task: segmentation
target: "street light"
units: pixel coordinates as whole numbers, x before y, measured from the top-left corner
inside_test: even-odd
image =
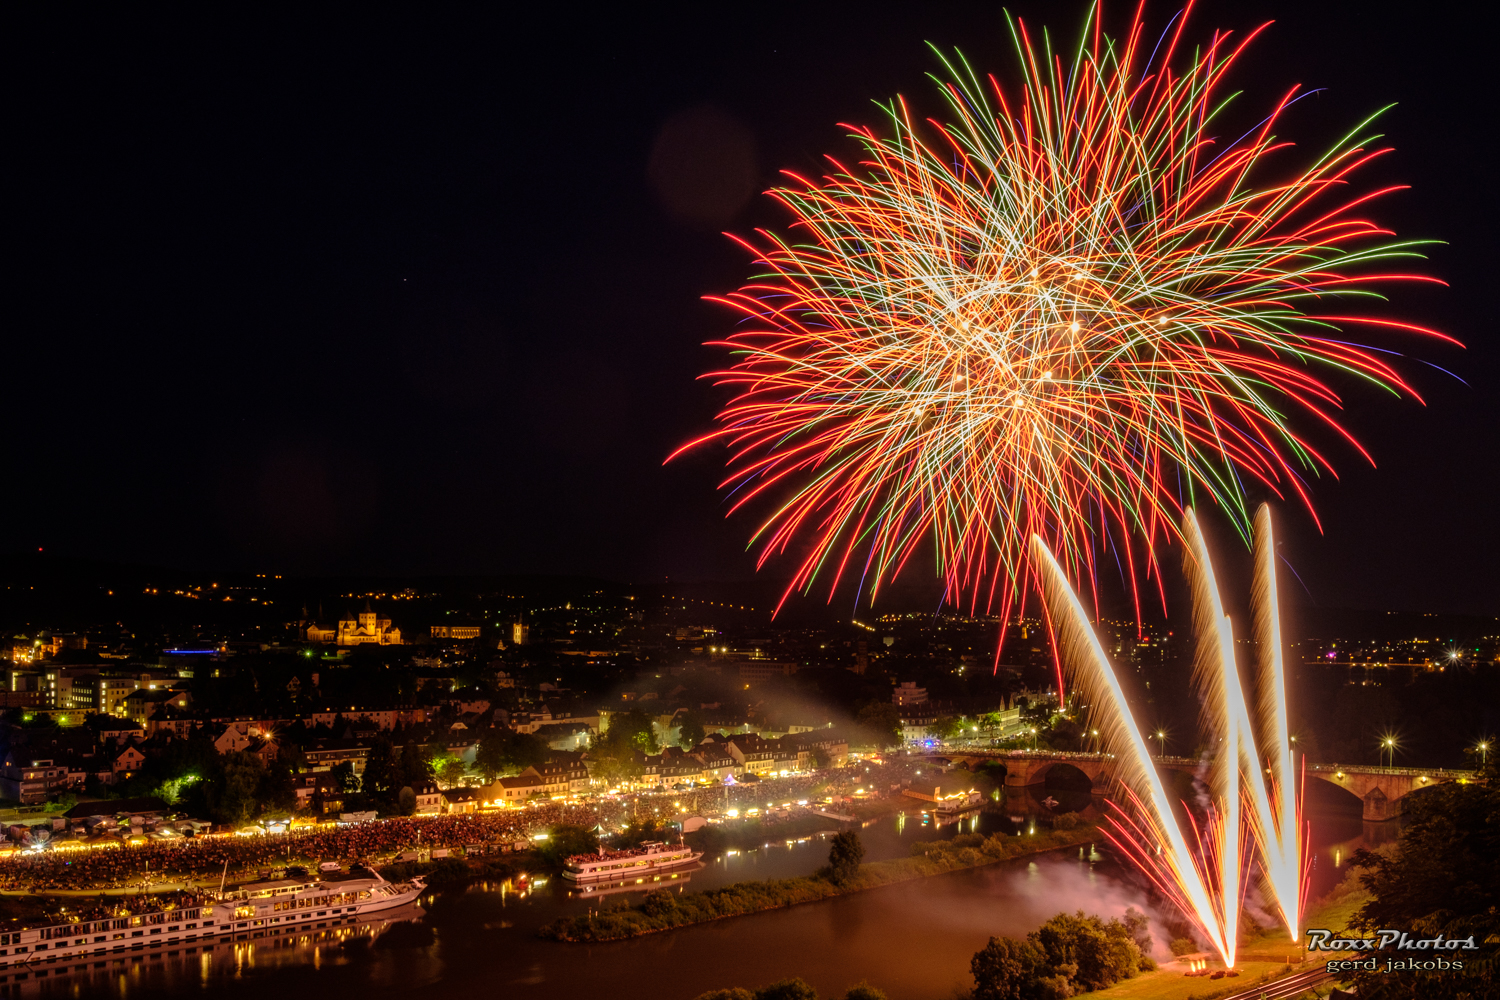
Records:
[[[1477,744],[1477,748],[1481,754],[1481,766],[1483,767],[1487,765],[1487,752],[1489,744],[1487,741],[1483,741]]]
[[[1166,735],[1163,730],[1158,730],[1154,737],[1158,739],[1161,748],[1160,755],[1164,757],[1165,753],[1164,747]]]
[[[1385,737],[1382,741],[1382,746],[1389,755],[1389,766],[1393,767],[1395,740],[1391,737]]]

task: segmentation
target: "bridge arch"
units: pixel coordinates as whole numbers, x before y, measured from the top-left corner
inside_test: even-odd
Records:
[[[1091,774],[1069,762],[1060,760],[1043,763],[1033,769],[1030,779],[1030,784],[1040,784],[1050,787],[1078,791],[1091,791],[1097,788],[1104,788],[1108,778],[1100,774]]]

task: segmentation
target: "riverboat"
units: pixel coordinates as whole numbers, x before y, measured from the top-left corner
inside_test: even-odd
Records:
[[[645,842],[635,849],[608,851],[601,849],[595,854],[572,855],[566,859],[563,877],[576,882],[618,881],[651,877],[661,872],[693,865],[702,857],[702,853],[682,845],[670,845],[663,842]]]
[[[68,982],[73,994],[107,992],[106,984],[127,971],[150,968],[155,976],[187,976],[196,982],[204,964],[216,957],[231,956],[247,946],[274,949],[265,955],[284,962],[287,955],[332,947],[347,949],[359,941],[368,944],[395,925],[419,920],[426,914],[416,902],[393,909],[383,909],[346,920],[317,921],[312,925],[283,924],[268,928],[205,936],[195,941],[168,943],[159,937],[102,955],[80,953],[70,960],[60,953],[45,952],[28,961],[0,969],[0,995],[12,1000],[55,997],[60,986]]]
[[[935,811],[941,815],[952,815],[978,808],[983,804],[983,796],[977,790],[971,790],[965,793],[957,793],[940,799],[936,806]]]
[[[0,932],[0,967],[117,952],[132,948],[192,942],[217,936],[237,937],[274,928],[277,933],[324,928],[354,922],[359,916],[395,909],[415,902],[426,886],[420,877],[395,885],[374,872],[368,876],[332,876],[252,882],[232,887],[214,899],[205,897],[170,909],[163,908]]]

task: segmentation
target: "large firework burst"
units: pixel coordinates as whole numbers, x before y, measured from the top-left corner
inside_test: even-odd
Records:
[[[1349,175],[1379,154],[1361,125],[1304,169],[1267,162],[1285,146],[1272,131],[1298,91],[1287,93],[1259,126],[1232,142],[1220,136],[1225,78],[1248,42],[1222,32],[1188,52],[1180,16],[1160,38],[1148,37],[1139,12],[1121,42],[1102,34],[1096,8],[1070,60],[1011,23],[1022,70],[1017,86],[979,76],[961,56],[942,58],[947,117],[919,122],[902,98],[888,104],[883,128],[850,127],[863,155],[852,167],[834,159],[820,180],[788,173],[789,185],[770,192],[793,214],[789,237],[767,232],[743,243],[765,272],[723,301],[746,319],[726,342],[735,362],[713,376],[738,392],[720,414],[721,427],[685,447],[720,438],[729,445],[734,509],[764,498],[776,502],[755,537],[763,561],[795,544],[799,564],[789,591],[857,575],[870,598],[930,539],[951,598],[1008,610],[1036,581],[1027,546],[1033,533],[1046,540],[1072,578],[1091,582],[1097,564],[1111,549],[1134,593],[1155,573],[1157,543],[1175,536],[1185,506],[1211,498],[1248,538],[1247,479],[1308,504],[1306,477],[1332,468],[1298,425],[1305,422],[1359,446],[1337,421],[1340,399],[1321,376],[1338,372],[1410,393],[1396,370],[1340,331],[1360,324],[1442,335],[1376,315],[1346,315],[1335,302],[1373,297],[1380,282],[1431,278],[1378,272],[1416,249],[1357,213],[1378,191],[1351,193]]]

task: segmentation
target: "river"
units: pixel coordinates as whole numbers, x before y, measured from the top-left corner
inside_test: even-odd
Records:
[[[404,920],[386,920],[298,937],[225,942],[210,948],[150,950],[66,966],[0,972],[0,995],[37,997],[149,996],[154,999],[208,995],[220,998],[360,997],[467,995],[521,999],[606,996],[612,1000],[688,1000],[707,990],[729,986],[755,986],[795,975],[805,978],[826,998],[865,978],[896,1000],[945,1000],[969,985],[968,961],[992,934],[1021,937],[1061,909],[1116,915],[1148,898],[1134,872],[1121,867],[1102,847],[1090,858],[1068,849],[816,903],[603,945],[574,945],[543,941],[535,932],[543,923],[599,904],[598,898],[574,899],[563,880],[482,885],[430,896]],[[678,887],[686,892],[751,879],[809,874],[826,862],[827,841],[816,835],[715,857]],[[1326,892],[1343,875],[1343,863],[1356,847],[1390,839],[1390,825],[1363,824],[1346,803],[1314,801],[1309,806],[1315,845],[1313,896]],[[973,831],[1025,836],[1028,825],[994,813],[977,814],[939,829],[916,809],[869,823],[860,831],[871,861],[906,855],[912,842]]]

